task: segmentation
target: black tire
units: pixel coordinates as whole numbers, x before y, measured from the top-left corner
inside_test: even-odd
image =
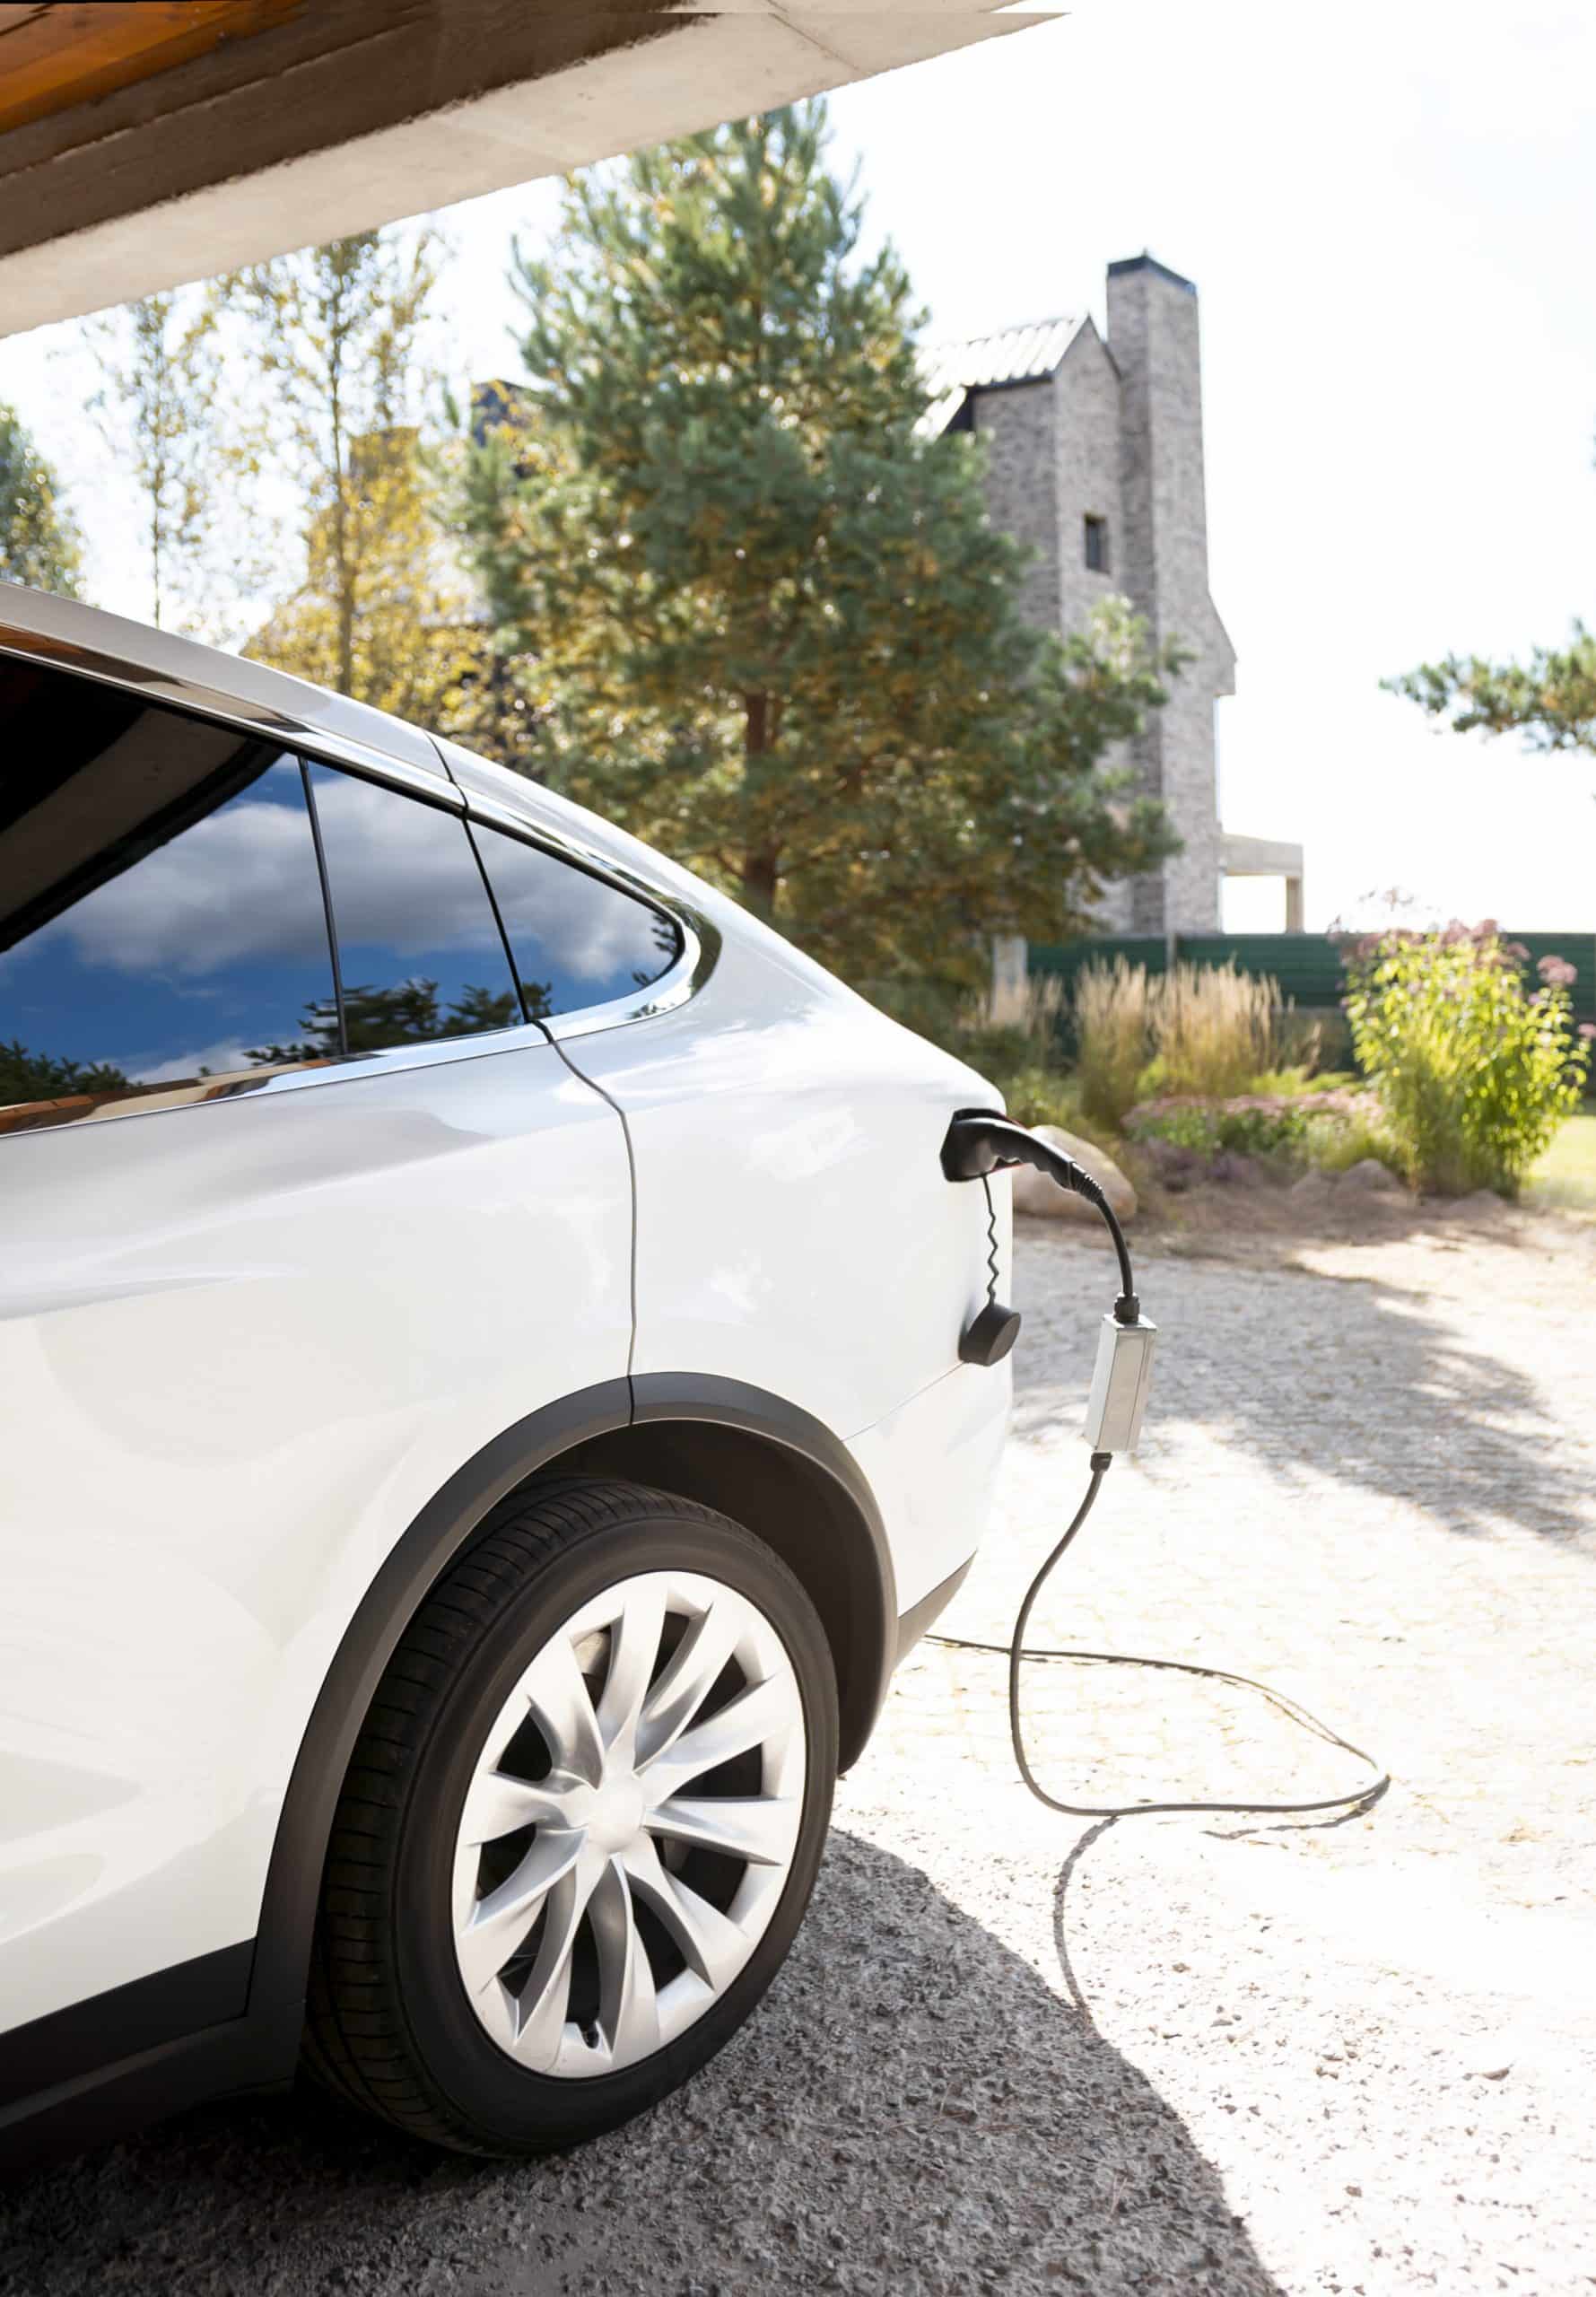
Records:
[[[535,1486],[502,1502],[411,1621],[378,1689],[344,1784],[329,1844],[312,1961],[304,2057],[311,2074],[338,2095],[413,2135],[463,2152],[530,2155],[568,2146],[618,2125],[664,2098],[711,2057],[749,2016],[782,1962],[805,1911],[823,1850],[837,1769],[837,1696],[830,1648],[812,1604],[788,1568],[745,1527],[691,1502],[627,1482],[570,1478]],[[782,1899],[746,1965],[696,2022],[649,2058],[583,2080],[531,2072],[497,2046],[473,2013],[456,1961],[449,1897],[454,1841],[466,1786],[488,1729],[535,1653],[581,1604],[629,1576],[666,1568],[707,1573],[749,1598],[776,1629],[794,1665],[807,1730],[806,1781],[798,1842]]]

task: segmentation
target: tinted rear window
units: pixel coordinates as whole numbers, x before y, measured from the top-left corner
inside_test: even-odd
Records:
[[[476,823],[472,828],[501,913],[529,1013],[536,1017],[554,1017],[616,1000],[654,982],[675,963],[681,951],[681,936],[675,921],[646,903],[530,843]]]
[[[520,1026],[523,1017],[501,933],[462,817],[319,764],[310,768],[336,926],[349,1050],[355,1053]]]
[[[307,1011],[332,1009],[333,981],[324,907],[301,766],[273,746],[50,668],[0,659],[0,1105],[180,1083],[314,1057],[301,1026]]]

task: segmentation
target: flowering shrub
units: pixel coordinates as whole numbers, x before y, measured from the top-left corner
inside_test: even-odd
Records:
[[[1574,969],[1558,957],[1541,960],[1539,988],[1526,986],[1523,948],[1502,940],[1493,921],[1475,929],[1456,925],[1426,934],[1395,930],[1353,946],[1346,952],[1350,991],[1345,1002],[1358,1060],[1380,1099],[1400,1166],[1410,1183],[1444,1193],[1461,1193],[1485,1185],[1510,1196],[1580,1097],[1590,1052],[1573,1028],[1568,992]]]

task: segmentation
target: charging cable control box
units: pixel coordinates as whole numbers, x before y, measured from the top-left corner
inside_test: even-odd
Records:
[[[1084,1432],[1088,1445],[1095,1451],[1123,1454],[1134,1450],[1139,1436],[1148,1391],[1157,1327],[1141,1317],[1133,1324],[1121,1324],[1110,1314],[1103,1317]]]

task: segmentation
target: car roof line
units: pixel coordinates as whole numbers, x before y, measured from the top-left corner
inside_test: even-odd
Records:
[[[144,694],[149,701],[217,716],[290,745],[301,743],[355,765],[418,769],[449,791],[453,782],[435,745],[424,731],[364,703],[185,636],[145,625],[95,607],[0,580],[0,652],[46,663]]]

